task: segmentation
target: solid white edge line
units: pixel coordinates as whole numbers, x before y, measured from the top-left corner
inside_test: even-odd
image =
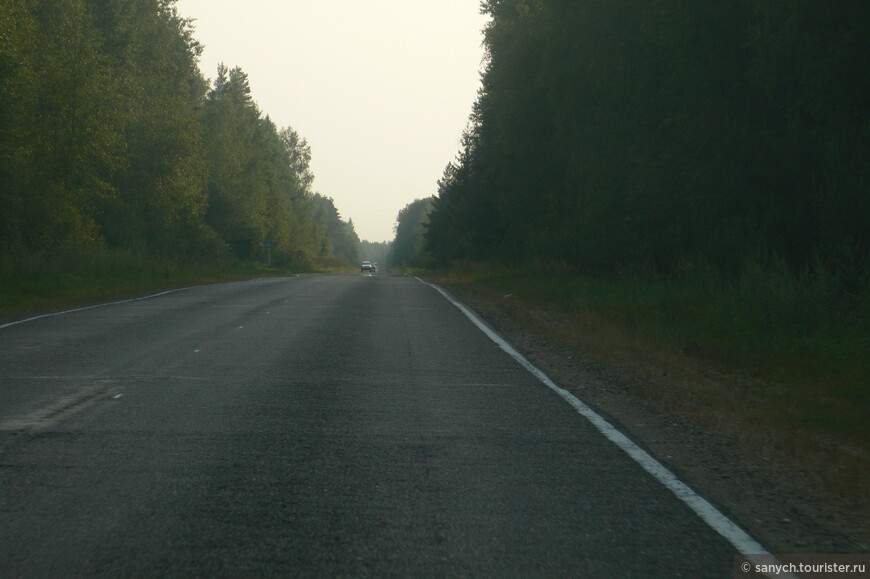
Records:
[[[0,325],[0,329],[6,328],[26,323],[45,318],[63,315],[93,309],[150,299],[161,296],[187,290],[192,287],[179,288],[149,295],[112,302],[99,304],[40,315]]]
[[[588,420],[609,440],[619,447],[691,509],[714,530],[722,536],[742,555],[750,559],[755,555],[765,557],[756,561],[770,564],[776,561],[764,547],[736,524],[693,490],[662,464],[633,442],[614,426],[568,391],[555,384],[546,374],[531,363],[504,339],[491,329],[474,313],[438,286],[416,277],[418,281],[434,289],[458,309],[477,327],[503,350],[528,371],[567,402],[580,414]],[[790,574],[777,574],[781,578],[797,578]]]

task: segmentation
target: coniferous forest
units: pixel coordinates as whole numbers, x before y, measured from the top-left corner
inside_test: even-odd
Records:
[[[685,354],[716,367],[787,385],[794,412],[786,421],[862,437],[867,423],[870,292],[870,3],[860,0],[823,3],[812,0],[484,0],[480,7],[491,19],[484,31],[485,58],[480,89],[455,160],[446,166],[434,197],[409,203],[398,216],[392,262],[393,266],[430,267],[447,282],[488,296],[512,312],[541,307],[558,314],[551,338],[610,359],[617,352],[643,352],[621,360],[629,365],[655,351],[668,352],[663,368]]]
[[[84,253],[114,250],[189,263],[261,255],[265,239],[274,241],[273,261],[303,267],[312,263],[356,263],[359,240],[350,222],[342,221],[331,199],[313,194],[309,145],[292,127],[278,128],[257,106],[243,70],[221,66],[209,83],[196,66],[201,47],[194,37],[191,22],[178,14],[174,0],[0,0],[0,246],[7,262],[15,256],[69,252],[70,247]]]
[[[485,32],[486,64],[481,88],[456,161],[446,166],[427,230],[428,256],[442,262],[459,258],[497,262],[554,264],[597,275],[635,269],[670,275],[700,263],[727,279],[740,275],[750,262],[797,272],[822,269],[851,287],[866,286],[870,209],[870,3],[854,0],[825,3],[812,0],[648,0],[632,2],[607,0],[486,0],[481,7],[492,19]]]
[[[851,290],[866,288],[870,207],[870,77],[865,70],[870,58],[870,4],[857,0],[824,4],[810,0],[676,1],[615,2],[608,0],[485,0],[480,8],[492,18],[485,31],[486,67],[459,156],[446,168],[434,200],[406,208],[398,217],[395,262],[471,260],[551,264],[599,275],[636,268],[668,275],[698,266],[735,279],[751,264],[822,273]],[[242,69],[221,67],[209,82],[196,67],[200,50],[190,22],[179,15],[172,0],[0,0],[0,247],[4,255],[55,251],[58,247],[111,248],[190,262],[262,253],[264,239],[275,241],[274,257],[285,264],[358,261],[360,245],[351,221],[343,221],[331,200],[313,194],[309,145],[292,127],[279,128],[258,108]]]

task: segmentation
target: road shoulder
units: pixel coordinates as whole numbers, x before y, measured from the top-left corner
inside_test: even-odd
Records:
[[[824,456],[809,464],[804,456],[799,459],[770,439],[766,440],[735,425],[714,428],[693,419],[691,412],[675,412],[671,404],[656,399],[655,392],[663,388],[676,388],[681,380],[694,379],[709,381],[712,388],[726,388],[733,376],[724,376],[709,368],[646,367],[642,373],[625,365],[599,359],[587,352],[560,344],[553,336],[553,327],[560,322],[556,313],[525,308],[520,322],[515,304],[510,308],[454,287],[447,288],[501,334],[534,364],[543,370],[556,382],[609,419],[701,494],[738,522],[774,553],[868,553],[867,505],[858,498],[835,492],[826,481]]]

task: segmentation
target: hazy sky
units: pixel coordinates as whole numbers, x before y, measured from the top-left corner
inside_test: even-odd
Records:
[[[195,19],[195,36],[205,47],[200,64],[205,76],[214,79],[218,63],[240,67],[249,77],[253,98],[279,127],[291,126],[311,145],[315,191],[333,198],[343,218],[352,219],[361,240],[391,241],[396,214],[411,201],[435,194],[437,181],[460,149],[460,138],[477,93],[482,55],[482,29],[487,19],[479,13],[479,0],[178,0],[177,7],[182,16]]]

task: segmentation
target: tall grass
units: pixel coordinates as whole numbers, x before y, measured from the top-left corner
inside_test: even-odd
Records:
[[[38,311],[91,302],[184,285],[250,276],[258,271],[253,265],[225,261],[203,265],[189,264],[130,251],[100,247],[88,248],[73,246],[59,246],[51,250],[35,252],[16,248],[5,248],[0,255],[0,318],[15,317]]]
[[[724,373],[738,373],[755,379],[753,388],[769,387],[752,393],[779,409],[781,421],[859,440],[867,435],[870,422],[870,320],[866,272],[847,276],[819,261],[797,271],[776,256],[746,262],[740,272],[727,278],[702,259],[684,263],[677,275],[664,276],[634,271],[608,277],[581,276],[565,268],[551,267],[511,271],[492,268],[458,267],[444,276],[443,280],[499,299],[503,297],[562,313],[568,326],[575,325],[577,341],[595,342],[597,326],[608,325],[607,340],[619,333],[634,346],[639,343],[698,359]]]

